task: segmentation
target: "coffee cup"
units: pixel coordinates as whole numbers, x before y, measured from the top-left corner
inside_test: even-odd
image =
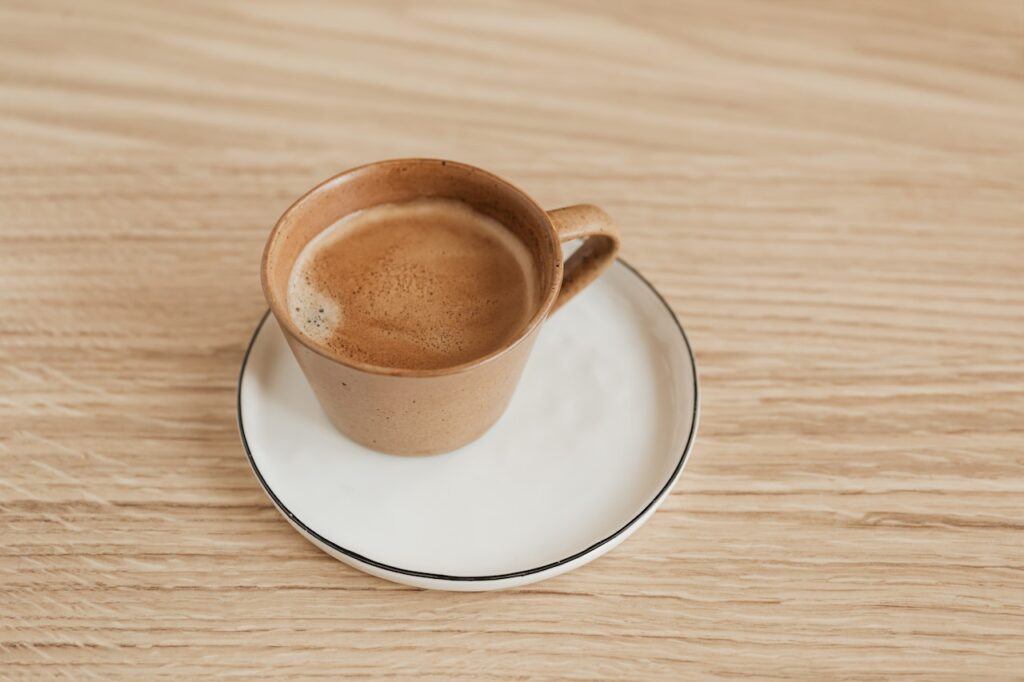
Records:
[[[340,173],[311,189],[282,214],[270,234],[262,257],[261,277],[264,294],[291,350],[330,422],[343,434],[369,448],[391,454],[434,454],[456,449],[480,437],[496,422],[508,405],[532,347],[545,320],[593,280],[614,261],[619,245],[619,233],[604,210],[591,205],[575,205],[546,212],[519,188],[488,172],[459,162],[429,159],[398,159],[369,164]],[[450,365],[429,357],[433,364],[404,361],[410,354],[390,330],[368,346],[332,344],[312,333],[295,314],[293,272],[316,239],[348,216],[360,215],[380,206],[400,206],[433,201],[458,203],[509,233],[528,262],[528,307],[516,327],[473,357],[454,356]],[[568,260],[563,260],[562,242],[584,240]],[[460,297],[474,296],[465,276],[459,284]],[[392,344],[406,355],[383,354]],[[446,267],[463,267],[458,260],[448,259]],[[447,338],[442,327],[430,338]],[[339,324],[344,327],[346,316],[342,311]],[[491,302],[496,297],[481,291]]]

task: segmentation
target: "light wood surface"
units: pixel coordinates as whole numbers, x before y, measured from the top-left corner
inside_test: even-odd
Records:
[[[681,679],[715,677],[838,679],[1012,679],[1024,670],[1024,2],[839,1],[591,3],[7,2],[0,10],[0,678],[145,678],[243,675],[379,679]],[[702,425],[690,465],[661,511],[617,550],[581,570],[528,588],[493,594],[434,593],[400,587],[351,570],[303,541],[274,511],[247,466],[235,429],[234,390],[243,349],[264,307],[256,276],[261,246],[274,219],[300,193],[339,169],[381,158],[417,155],[460,159],[503,174],[549,207],[594,201],[622,225],[625,257],[656,284],[678,312],[697,351],[703,388]]]

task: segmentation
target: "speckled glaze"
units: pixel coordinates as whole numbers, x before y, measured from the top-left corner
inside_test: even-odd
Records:
[[[481,169],[451,161],[424,159],[397,159],[358,167],[330,178],[299,199],[281,216],[270,235],[263,256],[261,276],[265,297],[295,357],[332,425],[357,442],[378,451],[396,454],[430,454],[451,451],[479,437],[499,418],[508,404],[545,318],[598,276],[613,261],[619,245],[618,232],[606,214],[596,206],[580,205],[545,212],[527,195],[505,181]],[[310,240],[344,215],[379,204],[407,201],[423,197],[456,198],[503,223],[526,245],[536,263],[540,299],[536,312],[520,334],[505,346],[481,358],[448,369],[408,370],[370,365],[339,356],[300,333],[287,311],[288,278],[295,260]],[[563,264],[561,242],[585,237],[583,245]]]

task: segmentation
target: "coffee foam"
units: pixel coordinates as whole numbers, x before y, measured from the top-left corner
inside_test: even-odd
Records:
[[[500,223],[456,200],[432,198],[377,206],[349,215],[327,228],[304,248],[293,268],[289,282],[288,303],[292,320],[306,336],[340,355],[378,366],[412,369],[437,368],[457,365],[481,357],[511,341],[523,328],[538,306],[534,262],[525,246]]]

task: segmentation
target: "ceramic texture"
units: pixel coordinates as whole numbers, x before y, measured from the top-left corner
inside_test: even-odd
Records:
[[[683,329],[666,303],[637,272],[620,260],[544,326],[509,407],[493,428],[471,444],[445,454],[414,458],[385,455],[354,443],[331,426],[296,363],[274,318],[264,316],[243,363],[238,392],[239,427],[252,467],[275,505],[295,528],[325,552],[368,573],[416,587],[469,591],[509,588],[549,578],[589,562],[619,544],[654,512],[679,476],[695,439],[699,403],[695,362]]]
[[[268,237],[260,273],[265,297],[311,387],[333,425],[355,441],[379,451],[397,454],[431,454],[453,450],[479,437],[502,415],[513,393],[538,332],[548,315],[579,292],[613,261],[619,242],[618,231],[603,210],[589,205],[570,206],[547,213],[515,186],[481,169],[457,162],[431,159],[399,159],[373,163],[340,173],[315,187],[286,210]],[[501,223],[524,244],[536,264],[538,298],[533,316],[514,340],[488,355],[452,368],[413,370],[374,366],[341,357],[305,336],[291,320],[287,306],[288,278],[302,247],[342,216],[379,204],[403,202],[422,197],[456,198]],[[564,262],[561,242],[585,237],[583,245]]]

